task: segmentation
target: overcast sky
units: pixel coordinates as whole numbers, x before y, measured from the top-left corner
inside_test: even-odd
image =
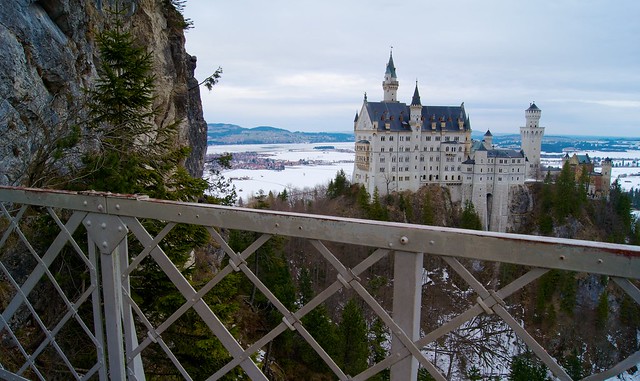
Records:
[[[542,110],[541,125],[546,127],[546,134],[573,134],[640,137],[640,0],[485,0],[428,1],[354,0],[187,0],[185,15],[194,22],[194,28],[187,31],[187,51],[198,58],[197,78],[203,79],[221,65],[224,72],[219,84],[210,92],[202,88],[204,115],[208,123],[224,122],[249,127],[268,125],[296,131],[352,131],[354,114],[362,107],[363,93],[372,101],[380,101],[383,95],[381,86],[391,45],[399,82],[398,100],[409,104],[417,80],[423,105],[458,105],[464,101],[474,131],[506,133],[519,133],[519,126],[524,125],[524,111],[533,100]]]

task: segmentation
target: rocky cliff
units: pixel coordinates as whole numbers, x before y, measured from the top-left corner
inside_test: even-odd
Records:
[[[33,178],[34,169],[50,159],[58,137],[83,118],[84,89],[89,88],[97,76],[96,70],[98,59],[95,37],[105,26],[105,12],[101,9],[102,1],[66,0],[12,0],[0,8],[0,143],[0,185],[31,185],[39,183]],[[206,124],[203,118],[198,83],[193,75],[197,59],[185,52],[184,21],[169,0],[140,0],[135,2],[134,12],[124,19],[125,24],[140,43],[147,47],[153,56],[156,81],[155,106],[159,111],[155,124],[162,125],[179,121],[179,144],[191,146],[192,152],[184,164],[192,175],[201,177],[206,146]]]

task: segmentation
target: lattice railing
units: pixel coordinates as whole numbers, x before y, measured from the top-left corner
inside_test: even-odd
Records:
[[[0,354],[0,378],[13,380],[54,378],[116,380],[145,380],[145,357],[152,346],[165,356],[184,379],[193,379],[165,334],[189,312],[197,315],[228,353],[230,360],[208,375],[213,381],[236,369],[253,380],[266,380],[265,369],[255,357],[284,331],[295,331],[298,339],[306,341],[340,380],[365,380],[389,368],[392,380],[415,380],[421,367],[438,381],[452,376],[424,350],[480,316],[493,316],[503,324],[561,380],[571,379],[565,370],[526,329],[504,300],[553,269],[610,276],[623,292],[639,304],[640,248],[631,246],[403,224],[152,200],[141,197],[106,194],[56,192],[32,189],[0,188],[0,339],[4,350]],[[304,316],[346,289],[359,298],[371,315],[382,320],[392,338],[389,354],[357,375],[348,375],[301,322]],[[251,268],[250,260],[274,235],[306,240],[319,258],[326,262],[335,278],[309,302],[298,308],[287,307]],[[282,316],[282,320],[249,345],[237,338],[204,297],[232,273],[242,274]],[[181,224],[203,226],[226,257],[225,264],[197,290],[161,246],[164,239]],[[440,258],[469,288],[469,305],[428,332],[424,323],[422,297],[425,290],[425,258]],[[178,306],[169,316],[153,317],[138,303],[129,283],[147,264],[154,264],[182,296]],[[474,260],[521,265],[527,271],[500,289],[491,288],[463,263]],[[383,259],[393,263],[392,306],[388,309],[368,284],[364,275]],[[640,362],[640,350],[616,365],[584,379],[601,380],[620,374]],[[254,232],[257,238],[241,252],[233,251],[224,232],[230,229]],[[337,252],[329,243],[370,248],[369,254],[358,258],[359,264],[345,266],[348,254]],[[143,221],[155,220],[153,234]],[[81,346],[81,365],[75,364]],[[74,268],[67,276],[59,269]]]

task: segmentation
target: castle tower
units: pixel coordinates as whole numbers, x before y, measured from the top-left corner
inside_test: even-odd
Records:
[[[540,127],[539,123],[541,115],[541,110],[533,103],[531,103],[529,108],[525,110],[526,125],[524,127],[520,127],[521,141],[521,148],[527,159],[527,178],[533,179],[537,179],[541,178],[540,158],[541,144],[544,133],[544,127]]]
[[[612,161],[611,159],[607,157],[601,163],[602,185],[601,191],[603,195],[603,197],[608,198],[609,196],[609,192],[611,183]]]
[[[412,99],[410,107],[410,123],[413,128],[417,131],[419,131],[422,124],[422,107],[419,93],[418,89],[417,80],[416,85]]]
[[[397,92],[399,85],[397,78],[394,64],[393,60],[392,53],[390,53],[390,57],[386,69],[384,80],[382,84],[384,92],[384,102],[397,102]]]

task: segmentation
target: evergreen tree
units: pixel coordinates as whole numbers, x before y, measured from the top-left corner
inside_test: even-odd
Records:
[[[588,375],[584,372],[582,362],[579,355],[578,356],[578,351],[574,349],[572,353],[565,359],[564,363],[564,367],[568,375],[574,380],[579,380]]]
[[[477,381],[482,380],[482,376],[479,369],[475,366],[473,366],[468,370],[467,375],[467,379],[470,381]]]
[[[388,353],[386,347],[388,347],[387,333],[383,321],[378,317],[373,323],[371,327],[372,338],[370,342],[370,351],[372,356],[372,360],[374,364],[379,362],[385,359]],[[387,368],[370,379],[373,381],[388,381],[390,378],[390,373]]]
[[[467,201],[463,210],[460,222],[460,228],[478,230],[482,230],[482,224],[478,215],[475,210],[473,203],[469,201]]]
[[[347,194],[350,186],[349,182],[343,169],[341,169],[336,173],[336,177],[332,180],[330,182],[327,189],[327,197],[331,199],[337,198],[339,196]]]
[[[345,306],[342,313],[342,319],[338,327],[339,337],[339,352],[337,362],[346,374],[351,375],[356,375],[366,369],[369,355],[368,346],[367,327],[362,312],[353,298]]]
[[[384,221],[389,221],[388,211],[386,206],[382,205],[377,188],[374,189],[373,199],[369,207],[369,211],[368,218],[375,220]]]
[[[556,213],[559,220],[562,221],[568,216],[577,214],[580,204],[576,188],[575,175],[568,161],[564,165],[556,181],[555,208]]]
[[[510,368],[510,373],[508,377],[508,381],[545,381],[549,380],[546,367],[533,359],[531,354],[528,352],[514,357],[513,356]]]
[[[540,233],[544,235],[548,235],[552,233],[553,229],[553,218],[551,213],[553,206],[553,194],[551,182],[552,182],[550,172],[547,172],[543,185],[542,184],[541,198],[540,202],[541,206],[541,214],[539,220],[539,227]]]
[[[360,208],[364,213],[366,215],[368,215],[370,206],[369,204],[370,196],[364,186],[365,185],[361,185],[358,189],[357,198],[357,203]]]
[[[130,33],[124,30],[116,4],[115,21],[113,27],[105,29],[97,38],[101,64],[98,70],[99,77],[94,88],[88,91],[90,120],[89,128],[96,144],[83,160],[85,167],[70,185],[76,189],[92,189],[122,193],[138,193],[161,199],[192,201],[202,199],[208,184],[205,180],[191,177],[181,164],[189,152],[188,148],[175,146],[177,122],[157,126],[154,120],[156,113],[153,109],[155,79],[151,73],[152,65],[151,55],[138,45]],[[189,310],[163,333],[163,338],[191,376],[196,379],[206,378],[229,360],[229,354],[194,310]],[[157,326],[184,303],[184,299],[156,262],[150,259],[142,262],[131,276],[132,297],[153,325]],[[195,269],[185,267],[194,249],[205,246],[209,241],[208,233],[202,227],[177,224],[158,245],[189,280]],[[231,325],[234,312],[238,307],[234,299],[237,281],[236,275],[232,273],[203,298],[223,324]],[[147,367],[149,375],[161,375],[166,378],[179,376],[179,372],[167,359],[160,347],[151,346],[143,360],[154,365]],[[154,237],[166,224],[153,220],[141,220],[145,228]],[[140,243],[132,239],[129,252],[136,253],[142,251]]]
[[[431,197],[429,192],[426,192],[422,207],[421,223],[425,225],[433,225],[435,220],[433,209],[431,202]]]

